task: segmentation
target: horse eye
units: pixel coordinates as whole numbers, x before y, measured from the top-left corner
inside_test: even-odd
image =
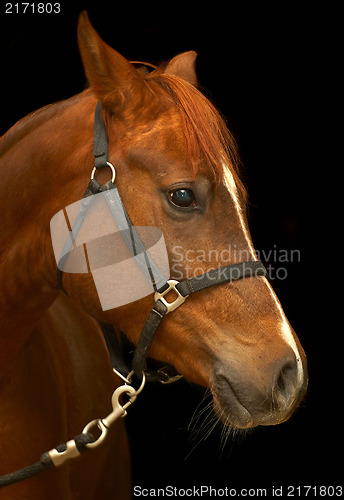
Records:
[[[179,188],[169,192],[169,197],[172,204],[180,208],[191,208],[196,206],[196,201],[195,196],[192,190],[187,188]]]

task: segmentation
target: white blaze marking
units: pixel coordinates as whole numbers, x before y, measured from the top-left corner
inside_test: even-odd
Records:
[[[267,279],[263,277],[263,280],[266,285],[271,296],[277,308],[281,318],[281,323],[280,330],[283,340],[290,346],[294,353],[296,358],[298,378],[297,377],[298,386],[302,385],[304,376],[303,371],[303,367],[301,357],[291,329],[284,312],[278,299]],[[242,230],[253,259],[257,261],[257,258],[249,232],[246,226],[242,211],[237,194],[237,189],[234,178],[230,169],[225,163],[223,163],[224,181],[225,186],[229,192],[234,203]]]
[[[299,388],[302,385],[304,377],[303,371],[303,367],[301,357],[296,343],[291,329],[281,305],[276,295],[267,279],[263,278],[272,298],[273,299],[280,314],[281,320],[281,335],[284,341],[290,346],[294,353],[296,359],[297,367],[297,373],[298,375],[297,380]]]
[[[230,169],[226,164],[223,164],[224,178],[224,184],[231,196],[235,206],[239,220],[246,242],[251,253],[252,259],[257,260],[256,254],[252,243],[251,238],[246,226],[243,215],[241,207],[239,202],[237,193],[237,189],[234,178]]]

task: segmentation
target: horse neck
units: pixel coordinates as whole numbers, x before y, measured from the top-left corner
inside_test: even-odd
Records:
[[[57,297],[56,278],[55,271],[56,265],[53,255],[50,234],[50,218],[62,208],[78,198],[75,192],[76,180],[82,166],[85,174],[85,162],[88,156],[91,166],[92,160],[92,110],[95,106],[95,98],[86,92],[65,102],[44,108],[13,127],[0,141],[0,167],[2,180],[0,188],[0,208],[2,227],[0,238],[0,271],[1,279],[0,302],[0,365],[15,354],[24,344],[27,338],[46,310]],[[80,198],[84,187],[79,179],[79,183],[81,187]]]

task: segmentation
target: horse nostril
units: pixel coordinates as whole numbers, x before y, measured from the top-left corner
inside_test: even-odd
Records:
[[[281,372],[278,377],[276,381],[276,388],[280,391],[278,392],[285,393],[286,389],[286,385],[284,373],[282,372]]]
[[[275,379],[275,383],[273,389],[273,393],[278,406],[281,410],[288,407],[292,402],[295,398],[296,394],[297,378],[297,366],[296,359],[290,359],[283,361],[282,368],[278,368],[278,373]]]

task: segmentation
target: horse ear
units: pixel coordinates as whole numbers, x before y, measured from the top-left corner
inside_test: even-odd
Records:
[[[133,103],[141,101],[146,87],[145,81],[138,71],[121,55],[104,42],[92,26],[86,11],[80,13],[78,24],[78,42],[82,60],[86,76],[92,88],[104,105],[113,109],[117,109],[122,107],[129,102]]]
[[[165,69],[164,73],[180,77],[192,84],[192,85],[196,86],[198,82],[195,66],[197,55],[196,51],[189,51],[183,53],[176,56],[170,61]]]

